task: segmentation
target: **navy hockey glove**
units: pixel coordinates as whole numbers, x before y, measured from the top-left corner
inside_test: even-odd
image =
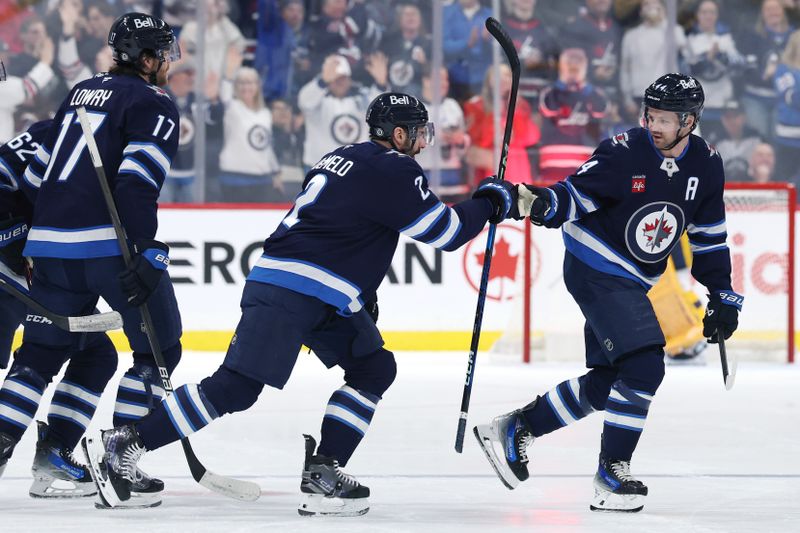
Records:
[[[554,216],[555,213],[552,208],[553,195],[549,188],[538,187],[530,185],[521,185],[519,193],[519,209],[522,217],[529,216],[532,224],[539,226],[543,225]]]
[[[18,217],[0,221],[0,260],[7,266],[17,274],[21,276],[26,276],[26,262],[22,255],[29,229],[27,222],[22,218]]]
[[[169,264],[169,259],[168,255],[169,249],[166,244],[153,240],[138,241],[134,246],[134,255],[128,268],[119,275],[121,287],[130,304],[137,307],[143,305],[154,292]]]
[[[738,326],[738,315],[743,303],[743,296],[729,290],[716,290],[709,294],[709,301],[703,321],[703,336],[707,338],[709,343],[717,343],[717,331],[721,333],[724,339],[727,339],[734,333]]]
[[[373,300],[368,300],[364,305],[367,312],[374,322],[377,324],[378,319],[379,315],[379,310],[377,298]]]
[[[495,176],[484,178],[480,183],[478,187],[472,196],[473,199],[480,198],[487,198],[492,203],[494,210],[489,219],[489,223],[497,224],[508,218],[520,219],[517,203],[518,197],[517,185],[506,181],[498,181]]]

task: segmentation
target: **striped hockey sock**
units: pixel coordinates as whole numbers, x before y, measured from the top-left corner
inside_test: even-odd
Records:
[[[12,367],[0,390],[0,432],[5,433],[17,440],[21,438],[24,432],[32,422],[42,397],[43,392],[47,385],[37,372],[27,367]]]
[[[164,390],[160,383],[156,384],[149,376],[149,372],[143,372],[135,367],[125,373],[119,384],[116,400],[113,421],[114,426],[120,426],[142,418],[151,412],[161,401],[165,395]]]
[[[609,458],[626,461],[630,460],[643,430],[653,395],[648,392],[630,389],[623,381],[618,380],[612,386],[606,405],[604,426],[602,440],[603,455]]]
[[[585,383],[586,375],[563,382],[548,392],[536,402],[532,409],[523,410],[523,414],[531,427],[534,436],[538,437],[566,426],[583,418],[595,410],[591,405],[585,391]]]
[[[333,393],[328,402],[321,429],[321,439],[318,454],[336,458],[341,466],[345,466],[368,429],[380,397],[344,385]]]
[[[103,391],[96,392],[76,383],[63,379],[56,388],[48,414],[48,423],[52,431],[66,448],[74,449],[82,435],[86,430],[95,412]]]
[[[213,406],[206,398],[200,387],[196,384],[187,384],[178,388],[155,408],[152,414],[136,424],[137,431],[148,450],[153,450],[170,443],[186,437],[208,425],[211,421],[219,417]]]

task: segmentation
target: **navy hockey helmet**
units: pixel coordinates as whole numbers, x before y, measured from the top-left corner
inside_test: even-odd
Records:
[[[686,126],[686,118],[690,115],[694,115],[695,119],[693,130],[699,122],[704,106],[704,92],[701,84],[697,79],[691,76],[677,73],[670,73],[660,77],[645,90],[643,102],[646,117],[648,107],[649,108],[675,112],[679,115],[681,127]]]
[[[131,12],[121,16],[112,24],[108,38],[108,44],[112,49],[114,59],[116,63],[131,65],[138,68],[141,56],[145,53],[162,61],[166,60],[175,61],[180,58],[180,50],[171,27],[161,19],[143,13]]]
[[[413,146],[419,133],[423,135],[428,145],[434,145],[434,125],[429,120],[428,112],[424,104],[418,99],[410,95],[402,93],[383,93],[375,98],[368,107],[366,121],[369,127],[369,133],[371,138],[387,141],[394,145],[392,134],[395,127],[402,127],[407,131]]]

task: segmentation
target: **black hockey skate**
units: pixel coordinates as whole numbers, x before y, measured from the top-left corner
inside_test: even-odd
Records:
[[[97,492],[90,470],[84,465],[79,463],[74,456],[73,450],[66,448],[52,436],[48,426],[45,422],[37,421],[38,437],[35,454],[31,470],[33,481],[29,490],[30,496],[36,498],[74,498],[94,496]]]
[[[608,459],[601,456],[598,469],[593,481],[595,491],[595,495],[589,509],[593,511],[618,512],[638,512],[643,509],[645,497],[648,493],[648,489],[642,482],[635,479],[630,473],[630,466],[628,461]]]
[[[519,409],[497,417],[489,425],[478,425],[473,428],[473,432],[491,465],[504,485],[511,490],[515,489],[521,481],[527,480],[529,476],[527,465],[529,461],[527,454],[527,448],[535,439],[531,432],[530,428],[522,413]],[[502,451],[502,455],[498,455],[498,446]],[[525,408],[532,407],[536,402]]]
[[[98,500],[95,506],[102,509],[117,508],[145,508],[160,505],[161,501],[160,494],[134,493],[133,486],[138,480],[137,462],[146,451],[132,424],[101,432],[99,437],[84,437],[81,442],[88,459],[98,491]]]
[[[370,494],[369,488],[360,484],[355,478],[342,472],[336,459],[318,454],[314,454],[317,444],[313,437],[304,434],[306,452],[301,484],[303,499],[298,509],[299,514],[303,516],[356,516],[365,514],[369,509],[368,498]]]
[[[7,461],[9,460],[18,441],[13,438],[8,434],[0,432],[0,475],[1,477],[6,467]]]

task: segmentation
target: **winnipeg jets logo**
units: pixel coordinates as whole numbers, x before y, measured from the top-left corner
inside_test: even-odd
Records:
[[[660,248],[664,240],[670,236],[674,230],[674,226],[670,226],[667,222],[666,217],[668,216],[666,205],[661,213],[650,222],[645,222],[641,232],[647,243],[645,248],[652,252]]]
[[[677,242],[684,229],[685,216],[681,208],[676,204],[665,202],[656,202],[645,205],[634,213],[628,221],[626,228],[626,245],[631,254],[638,260],[645,263],[656,263],[666,259],[670,252]]]

